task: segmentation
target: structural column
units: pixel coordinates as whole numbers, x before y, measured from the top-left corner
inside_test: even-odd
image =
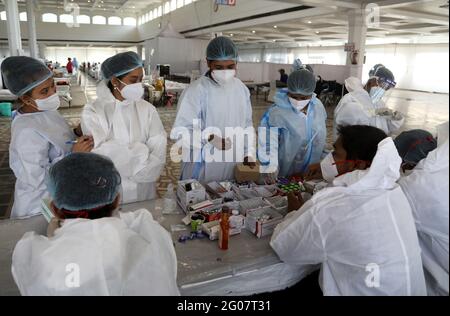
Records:
[[[6,22],[7,26],[8,42],[10,54],[12,56],[16,56],[23,55],[19,18],[18,3],[16,0],[4,0],[6,8],[6,14],[7,20]]]
[[[150,40],[146,40],[148,41],[145,41],[145,64],[144,64],[146,72],[149,76],[151,74],[151,70],[150,66],[151,62],[151,55],[152,49]]]
[[[365,53],[366,49],[366,37],[367,33],[366,14],[366,9],[354,9],[349,12],[349,34],[348,43],[354,45],[354,49],[352,52],[348,52],[347,63],[350,67],[350,76],[356,77],[362,80],[362,74],[363,70]]]
[[[34,58],[39,58],[37,43],[36,31],[35,14],[34,0],[27,0],[26,6],[27,8],[27,15],[28,37],[28,44],[30,52],[30,56]],[[40,57],[43,58],[43,56]]]
[[[261,50],[260,61],[262,63],[266,62],[265,61],[266,52],[266,48],[264,46]]]
[[[143,53],[143,45],[137,45],[136,48],[137,48],[137,52],[138,56],[142,59],[144,58]]]
[[[43,59],[46,59],[45,53],[46,45],[42,43],[39,43],[38,45],[39,53],[39,57]]]

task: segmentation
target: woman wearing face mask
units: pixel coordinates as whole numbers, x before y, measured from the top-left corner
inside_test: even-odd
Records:
[[[156,183],[165,164],[167,139],[161,120],[154,106],[142,99],[144,94],[144,90],[142,82],[144,74],[142,61],[135,52],[124,52],[116,55],[104,61],[101,67],[101,72],[104,80],[100,82],[97,88],[97,100],[92,104],[87,104],[82,113],[82,128],[85,133],[92,136],[95,142],[94,153],[101,154],[112,159],[122,178],[122,203],[129,203],[156,198]]]
[[[334,133],[334,141],[337,138],[336,127],[340,125],[368,125],[382,129],[386,134],[390,135],[400,129],[405,120],[403,114],[388,109],[383,101],[396,85],[394,75],[389,69],[379,63],[369,73],[370,78],[364,87],[359,79],[354,77],[349,78],[344,82],[349,93],[342,98],[335,110]]]
[[[191,142],[184,142],[183,146],[191,151],[192,158],[183,160],[181,179],[190,179],[194,178],[204,182],[218,181],[234,179],[234,168],[239,161],[253,166],[254,156],[254,146],[251,140],[243,146],[234,145],[230,137],[226,135],[226,128],[234,129],[239,128],[251,130],[254,137],[250,96],[248,88],[236,77],[236,72],[238,52],[236,47],[232,41],[224,37],[218,37],[210,42],[207,49],[207,59],[209,70],[205,75],[190,85],[184,92],[180,99],[178,112],[171,137],[175,140],[182,136],[185,130],[192,136],[197,122],[203,137],[202,140]],[[233,149],[235,154],[231,159],[221,158],[224,160],[211,162],[205,157],[213,151],[215,156],[225,157],[225,152],[231,152]],[[183,153],[183,157],[190,156]]]
[[[57,112],[60,102],[53,78],[53,74],[46,65],[35,59],[23,56],[14,56],[4,60],[1,66],[1,73],[9,90],[18,97],[17,107],[11,127],[10,160],[10,166],[16,177],[14,203],[11,214],[11,218],[24,218],[41,214],[41,200],[49,197],[45,183],[45,174],[52,165],[72,152],[89,152],[93,146],[93,140],[88,137],[80,137],[73,146],[76,137],[74,133],[61,115]]]
[[[314,74],[305,69],[291,73],[288,80],[288,89],[279,91],[275,98],[275,105],[264,114],[260,126],[266,129],[265,136],[260,129],[259,140],[258,157],[263,166],[278,165],[279,176],[286,177],[305,172],[306,168],[311,164],[320,162],[326,142],[326,121],[327,115],[323,105],[314,93],[316,82]],[[278,137],[274,139],[274,134],[274,129],[278,129]]]

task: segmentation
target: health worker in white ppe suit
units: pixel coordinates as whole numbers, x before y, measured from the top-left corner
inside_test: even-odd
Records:
[[[176,120],[170,138],[182,142],[179,147],[183,147],[183,158],[181,179],[196,179],[203,183],[234,179],[234,170],[237,163],[242,162],[246,164],[253,165],[255,158],[255,138],[252,117],[252,112],[249,89],[236,76],[238,52],[236,46],[230,39],[223,37],[217,37],[208,44],[207,51],[207,59],[209,70],[206,74],[191,84],[183,93],[180,99]],[[238,137],[225,132],[229,129],[241,129],[242,133],[237,133]],[[201,139],[195,139],[196,128],[201,135]],[[242,143],[236,139],[248,139]],[[249,132],[248,136],[244,135],[245,130]]]
[[[379,63],[369,72],[370,78],[364,87],[358,78],[350,77],[345,81],[345,85],[349,93],[342,98],[335,110],[334,115],[334,140],[337,139],[336,127],[342,125],[367,125],[376,127],[382,129],[388,136],[400,129],[405,120],[402,113],[387,108],[383,100],[388,98],[388,96],[396,85],[394,74],[389,69]]]
[[[437,143],[430,133],[420,130],[416,130],[402,133],[395,140],[397,148],[403,160],[403,168],[406,175],[400,179],[399,183],[410,203],[415,221],[422,253],[422,258],[427,286],[428,295],[434,296],[438,295],[443,296],[449,296],[449,170],[449,155],[448,122],[446,126],[446,133],[438,133],[443,130],[438,128]]]
[[[166,155],[167,137],[158,113],[153,105],[143,100],[144,90],[142,82],[144,74],[142,60],[135,52],[124,52],[107,59],[102,63],[101,72],[104,79],[97,86],[97,99],[94,103],[86,105],[82,114],[82,128],[85,133],[93,136],[95,145],[92,152],[104,155],[112,159],[122,178],[122,185],[123,193],[122,200],[124,204],[147,200],[156,198],[156,183],[159,178],[166,161]]]
[[[14,56],[5,59],[1,65],[1,73],[8,89],[18,97],[11,127],[11,140],[9,149],[10,165],[17,179],[15,184],[14,203],[11,213],[11,218],[25,218],[41,214],[41,200],[49,197],[44,179],[47,171],[52,165],[72,152],[89,152],[93,146],[93,140],[89,137],[80,137],[74,145],[77,136],[57,110],[60,105],[60,101],[53,78],[53,74],[46,65],[35,59],[24,56]]]
[[[275,164],[278,168],[278,175],[282,177],[289,177],[295,174],[304,173],[308,166],[321,161],[326,142],[326,121],[327,115],[323,105],[314,93],[316,82],[315,75],[305,68],[290,74],[287,84],[287,90],[280,90],[275,97],[275,104],[263,116],[260,126],[265,128],[265,136],[260,129],[259,137],[258,158],[263,166],[272,164],[271,157],[279,156]],[[278,135],[271,135],[274,130],[278,130]]]
[[[37,235],[34,231],[26,233],[17,244],[14,250],[12,260],[12,274],[21,294],[36,296],[157,296],[179,295],[176,279],[177,273],[177,260],[170,234],[154,219],[148,210],[142,209],[127,213],[119,213],[115,211],[119,203],[121,177],[112,161],[106,157],[91,153],[75,153],[58,162],[50,169],[47,181],[52,200],[50,205],[55,216],[50,222],[46,236]]]
[[[369,126],[355,126],[339,127],[339,137],[334,146],[335,150],[326,158],[327,164],[326,173],[335,178],[332,186],[321,190],[305,203],[299,199],[300,209],[289,214],[282,223],[277,226],[271,240],[271,245],[282,261],[292,265],[307,266],[321,264],[320,285],[325,296],[369,296],[374,295],[391,296],[427,295],[419,243],[410,206],[400,186],[396,183],[400,176],[401,160],[392,139],[379,129]]]

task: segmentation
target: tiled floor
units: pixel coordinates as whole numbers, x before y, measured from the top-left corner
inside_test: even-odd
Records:
[[[449,95],[445,94],[436,94],[399,90],[395,90],[388,101],[389,106],[406,114],[407,118],[403,130],[415,128],[422,128],[434,132],[435,126],[449,119]],[[8,150],[10,138],[10,119],[2,117],[0,117],[0,219],[8,217],[13,200],[13,194],[15,178],[12,172],[9,168],[9,163]],[[174,182],[175,184],[180,175],[180,164],[174,163],[169,159],[161,176],[158,187],[158,191],[160,195],[164,194],[169,183]],[[258,124],[260,119],[265,111],[270,105],[264,101],[262,96],[252,96],[253,112],[254,125]],[[175,119],[176,113],[176,108],[157,108],[168,136]],[[60,109],[61,114],[67,119],[70,125],[75,126],[79,123],[82,108]],[[86,94],[89,101],[95,100],[95,82],[89,80],[86,90]],[[331,140],[331,133],[333,114],[333,108],[328,108],[329,118],[327,124],[329,135],[329,144]],[[168,154],[168,158],[170,148],[173,143],[169,139]]]

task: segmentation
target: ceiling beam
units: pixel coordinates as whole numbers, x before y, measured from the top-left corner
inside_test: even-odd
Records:
[[[98,5],[99,0],[95,0],[93,3],[92,7],[90,9],[91,12],[95,10]]]
[[[449,17],[447,16],[440,15],[427,13],[410,11],[398,9],[390,9],[386,11],[383,11],[382,15],[388,17],[393,17],[402,19],[407,20],[411,20],[415,22],[421,22],[442,25],[449,26]]]
[[[395,8],[413,5],[416,4],[423,4],[423,3],[435,1],[436,0],[385,0],[377,1],[369,0],[365,0],[364,3],[364,7],[369,4],[374,3],[383,8]]]
[[[280,22],[302,18],[308,18],[317,16],[326,15],[335,12],[335,9],[329,8],[312,8],[310,9],[302,10],[260,18],[253,19],[241,22],[233,23],[217,27],[212,28],[208,28],[183,34],[188,37],[192,37],[199,36],[205,34],[209,34],[212,32],[224,32],[231,29],[235,29],[250,28],[255,25],[268,24],[274,24]]]
[[[331,1],[327,0],[272,0],[274,1],[288,3],[305,5],[317,7],[343,8],[350,9],[356,9],[361,8],[361,3],[357,3],[350,1],[345,1],[341,0],[335,1],[336,0]]]

